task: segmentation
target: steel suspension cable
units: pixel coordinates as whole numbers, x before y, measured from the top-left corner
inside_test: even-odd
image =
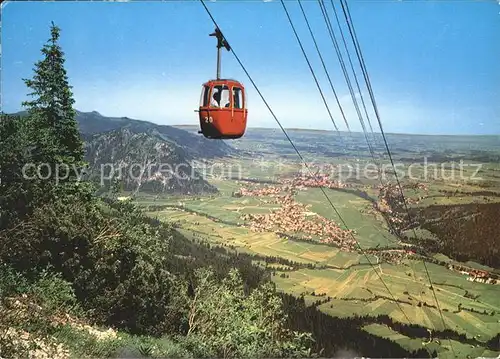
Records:
[[[375,164],[377,164],[377,160],[375,158],[375,154],[368,138],[366,128],[359,109],[359,106],[355,97],[351,82],[341,53],[339,47],[328,12],[323,0],[318,0],[324,19],[330,34],[330,37],[336,50],[338,58],[343,70],[344,76],[348,85],[354,105],[356,109],[362,127],[366,142],[369,148],[371,156]],[[351,66],[356,84],[362,100],[365,113],[368,116],[366,106],[363,99],[362,94],[356,74],[343,32],[340,25],[340,21],[336,12],[336,9],[332,0],[332,5],[343,40],[344,44]],[[385,186],[382,180],[381,165],[381,160],[377,167],[379,167],[378,174],[378,178],[381,185],[383,188]],[[389,219],[387,223],[393,233],[397,236],[397,232]],[[415,280],[417,279],[416,272],[413,265],[410,265]],[[422,299],[420,293],[419,295],[420,299]],[[373,130],[372,131],[372,135],[374,135]]]
[[[334,94],[336,94],[329,76],[328,77],[328,72],[315,37],[304,9],[302,5],[301,0],[298,0],[299,5],[312,38],[319,56],[320,58],[333,90]],[[336,42],[337,56],[342,66],[343,64],[344,74],[345,79],[346,77],[346,81],[350,87],[352,100],[356,101],[349,77],[347,73],[343,59],[333,33],[334,44]],[[358,113],[363,130],[366,141],[371,153],[372,158],[376,163],[375,155],[367,135],[366,134],[366,128],[359,110]],[[326,12],[326,7],[319,1],[320,6],[323,12],[324,17]],[[343,114],[344,114],[342,107],[338,100],[338,97],[336,96],[338,104]],[[382,186],[383,184],[380,175],[380,170],[379,173],[379,179]],[[330,28],[333,29],[333,28],[330,22]],[[354,71],[354,75],[356,79],[356,75]],[[347,120],[344,116],[344,120],[347,121]]]
[[[305,58],[311,73],[317,86],[326,108],[330,118],[337,132],[340,136],[339,130],[331,112],[322,90],[320,86],[319,82],[315,74],[311,64],[300,39],[286,7],[283,1],[284,0],[280,0],[281,3],[286,14],[293,31]]]
[[[380,274],[376,269],[374,265],[370,260],[368,256],[357,240],[326,192],[324,186],[319,186],[320,189],[330,205],[346,229],[350,234],[353,240],[383,284],[385,288],[392,298],[408,322],[412,323],[410,319],[399,302],[394,296]],[[307,163],[303,157],[274,113],[245,67],[231,46],[231,52],[249,79],[256,91],[259,95],[282,131],[283,132],[309,173],[310,175],[312,172]],[[216,21],[203,0],[200,0],[201,3],[217,29],[220,29]]]
[[[354,93],[340,50],[338,43],[335,38],[335,35],[325,7],[323,2],[319,0],[320,5],[324,16],[326,16],[327,22],[327,26],[331,32],[330,33],[345,76],[350,90],[351,96],[355,105],[363,130],[372,158],[376,163],[375,155],[368,138],[366,128],[360,111]],[[281,3],[297,40],[313,76],[320,91],[322,93],[311,65],[303,46],[284,3],[283,0],[281,0]],[[300,6],[303,14],[306,20],[306,23],[315,43],[317,51],[319,51],[320,59],[322,58],[313,34],[302,6],[300,0],[298,0]],[[378,272],[377,273],[384,284],[386,288],[400,308],[408,321],[411,323],[411,321],[390,291],[390,290]],[[378,174],[380,182],[383,185],[379,168]],[[329,198],[322,188],[322,190],[328,200]],[[348,228],[342,218],[340,217],[344,225]],[[389,226],[394,230],[391,223],[388,222]],[[356,242],[361,250],[361,247],[357,241]],[[412,267],[412,270],[416,278],[415,272]],[[427,347],[426,350],[431,354]],[[354,71],[354,75],[356,79],[356,74]],[[369,261],[368,257],[365,258]]]
[[[371,122],[364,99],[356,74],[350,54],[348,48],[345,38],[344,33],[341,26],[333,0],[330,0],[332,6],[334,11],[334,13],[341,37],[347,54],[351,69],[354,75],[354,78],[357,88],[364,110],[372,135],[375,139],[374,131]],[[326,12],[326,5],[325,10]]]
[[[319,1],[324,18],[326,14],[327,26],[331,32],[331,33],[338,58],[343,70],[345,78],[350,90],[351,96],[357,110],[358,116],[363,129],[363,133],[371,154],[372,159],[376,164],[375,154],[368,138],[366,128],[356,99],[354,93],[346,67],[341,54],[340,49],[336,40],[333,28],[327,14],[326,7],[322,1]],[[288,20],[290,24],[305,58],[315,79],[314,72],[303,47],[300,39],[296,31],[290,16],[282,0],[281,1],[282,5],[287,15]],[[298,0],[299,5],[314,43],[319,54],[320,59],[322,59],[321,52],[318,46],[306,15],[300,0]],[[378,172],[378,177],[381,184],[383,186],[381,174],[379,165]],[[394,233],[397,233],[389,220],[388,225]],[[412,266],[412,271],[416,279],[415,271]],[[326,67],[323,61],[322,62],[327,73]],[[354,71],[354,75],[356,79],[356,74]],[[407,321],[410,318],[406,317]]]
[[[344,1],[340,0],[343,11],[356,51],[357,56],[360,63],[374,109],[381,132],[389,158],[394,169],[395,176],[401,195],[408,218],[409,225],[413,224],[405,196],[398,176],[396,172],[394,163],[382,125],[379,112],[376,103],[373,93],[373,91],[366,67],[366,66],[352,22],[352,18],[349,11],[347,2],[344,7]],[[427,277],[437,306],[444,329],[447,329],[447,327],[432,281],[426,262],[422,260]],[[415,238],[418,239],[414,226],[411,227]],[[450,340],[450,347],[454,355],[456,355]]]
[[[371,156],[376,163],[374,152],[366,133],[366,127],[360,110],[354,92],[347,70],[334,33],[333,28],[330,21],[322,0],[318,0],[319,5],[323,15],[331,40],[333,44],[347,84],[350,94],[352,100],[360,122]]]
[[[314,43],[317,52],[322,64],[324,70],[337,103],[347,128],[350,133],[351,131],[349,125],[341,104],[334,87],[330,76],[325,63],[317,42],[313,32],[306,14],[301,2],[301,0],[298,0],[299,5],[309,31]]]
[[[341,104],[339,100],[330,77],[317,42],[314,33],[311,28],[310,23],[303,7],[301,0],[298,0],[299,5],[309,31],[322,64],[329,81],[331,87],[337,101],[339,107],[350,133],[351,135],[351,132]],[[366,134],[366,129],[362,120],[361,119],[361,123],[366,141],[370,151],[373,160],[376,164],[374,153],[367,135]],[[378,171],[378,176],[381,184],[383,187],[380,171]],[[387,222],[392,231],[395,232],[390,222]],[[358,83],[355,72],[353,72],[357,83]],[[343,62],[340,54],[339,62]],[[347,80],[350,83],[349,77]],[[353,101],[355,98],[353,96]],[[339,53],[336,54],[339,56]],[[365,110],[366,113],[366,107]]]

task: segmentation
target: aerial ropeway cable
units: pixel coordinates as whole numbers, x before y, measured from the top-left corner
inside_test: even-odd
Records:
[[[352,99],[357,110],[358,115],[363,131],[365,139],[369,148],[372,159],[376,163],[375,155],[367,135],[366,128],[354,94],[350,79],[337,42],[333,30],[326,8],[324,5],[323,0],[318,0],[321,9],[337,54],[338,58],[343,70],[344,76],[348,85]],[[314,79],[316,79],[314,72],[303,47],[300,38],[299,38],[292,21],[284,5],[283,0],[281,0],[284,9],[291,26],[305,58],[308,64]],[[306,13],[304,11],[300,0],[297,0],[300,6],[307,25],[314,42],[321,60],[322,59],[321,52],[318,46],[311,28],[310,28]],[[380,169],[380,164],[378,167],[378,178],[382,186],[384,186]],[[394,233],[397,233],[389,220],[388,225]],[[359,83],[356,77],[356,72],[353,70],[354,77],[359,89]],[[411,266],[414,277],[416,279],[415,271],[412,264]],[[316,83],[322,94],[321,89],[317,80]],[[411,323],[408,317],[405,318]],[[324,68],[326,66],[322,61]],[[328,74],[326,67],[325,71]],[[346,45],[346,52],[348,49]],[[379,278],[383,281],[382,277]],[[386,285],[387,289],[390,291]],[[435,330],[432,323],[431,324]],[[349,52],[348,55],[350,57]],[[366,106],[365,111],[366,113]]]
[[[363,74],[377,119],[385,146],[392,166],[394,170],[394,173],[408,219],[409,223],[411,224],[412,220],[403,189],[400,182],[388,144],[381,121],[380,116],[373,92],[373,91],[366,66],[355,30],[353,24],[352,18],[346,0],[340,0],[343,12],[356,52],[357,57],[361,67]],[[432,281],[426,262],[422,259],[426,275],[429,281],[430,288],[432,291],[435,302],[443,325],[443,329],[447,329],[447,327]],[[450,339],[450,348],[454,356],[456,357],[456,355]],[[418,239],[414,226],[412,226],[413,236]]]
[[[347,5],[340,0],[349,29],[350,34],[355,47],[356,52],[370,96],[385,145],[392,166],[395,170],[394,164],[380,118],[366,68],[355,32],[352,24],[352,20]],[[267,102],[255,83],[241,61],[232,48],[229,48],[247,76],[266,106],[305,166],[308,172],[312,173],[309,167]],[[380,274],[376,269],[354,236],[351,231],[349,231],[354,241],[370,265],[384,285],[386,289],[403,314],[407,321],[411,324],[411,320],[406,314],[401,306],[392,293]],[[430,284],[444,327],[446,326],[440,306],[425,261],[423,261]],[[344,226],[349,230],[348,226],[325,191],[324,187],[320,186],[321,191],[337,215]],[[397,173],[395,173],[397,182],[409,220],[411,219],[406,200]],[[213,16],[203,0],[200,1],[216,27],[220,30]],[[326,106],[328,107],[318,82],[314,74],[314,72],[308,60],[309,67],[319,89]],[[294,28],[283,1],[281,0],[282,5],[286,12],[295,34],[300,44],[300,40]],[[339,132],[332,115],[331,118],[337,130]],[[302,46],[301,48],[307,60],[307,56]],[[416,233],[414,228],[412,228],[416,239]],[[455,354],[452,345],[450,350]]]
[[[347,45],[345,38],[335,6],[333,0],[330,0],[334,13],[339,30],[348,58],[350,65],[351,71],[353,72],[356,85],[364,110],[366,117],[368,123],[372,134],[373,139],[375,140],[375,136],[374,132],[364,99],[364,97],[359,84],[354,67]],[[323,2],[326,14],[328,13],[326,7]],[[317,0],[322,2],[324,0]]]
[[[325,6],[322,0],[318,0],[319,5],[331,40],[338,58],[352,100],[360,123],[362,127],[363,133],[369,149],[371,156],[376,164],[375,154],[371,144],[368,138],[365,124],[353,89],[347,69],[344,61],[330,20]],[[353,76],[356,76],[355,71]]]
[[[339,99],[336,91],[334,87],[330,76],[325,63],[317,42],[313,32],[306,14],[301,2],[301,0],[298,0],[299,5],[309,31],[312,38],[319,57],[326,75],[333,93],[342,116],[346,125],[347,130],[351,133],[350,127],[343,109]]]
[[[371,267],[381,281],[390,296],[410,325],[412,322],[404,310],[399,302],[391,291],[381,275],[373,263],[368,256],[365,250],[361,246],[350,229],[340,213],[326,192],[324,186],[319,186],[322,193],[340,220],[342,224],[349,232],[353,240],[356,244],[359,250],[364,256]],[[252,78],[232,47],[230,50],[241,67],[247,76],[264,103],[291,145],[304,165],[308,173],[312,176],[312,171],[302,155],[295,145],[270,106],[255,83]],[[203,0],[200,1],[202,5],[216,27],[219,28],[218,24]]]
[[[319,5],[329,34],[343,72],[350,94],[352,100],[358,116],[359,121],[363,130],[363,134],[372,158],[375,164],[377,165],[378,179],[382,187],[385,186],[382,180],[381,161],[377,162],[376,156],[367,134],[367,130],[354,91],[347,68],[340,49],[327,8],[323,0],[317,0]],[[357,76],[345,38],[341,26],[333,0],[331,0],[332,6],[337,23],[344,45],[345,50],[348,57],[351,69],[362,103],[371,131],[375,143],[375,138],[367,110]],[[397,232],[391,222],[389,220],[387,223],[393,233]],[[410,265],[414,276],[416,279],[416,272],[413,265]]]
[[[341,104],[337,97],[336,92],[330,77],[317,42],[304,9],[302,5],[301,0],[297,0],[303,15],[318,54],[326,74],[340,110],[343,116],[350,134],[351,136],[351,132]],[[357,106],[356,99],[354,95],[349,77],[341,54],[335,39],[335,35],[331,32],[332,39],[336,44],[337,56],[341,65],[342,65],[345,79],[350,89],[351,97]],[[368,146],[372,158],[375,164],[376,162],[375,155],[372,147],[369,141],[365,125],[358,107],[358,114],[362,127],[364,136]],[[383,185],[380,170],[380,165],[378,165],[378,175],[381,185]],[[300,39],[297,35],[297,41],[303,50],[303,47]],[[325,11],[326,9],[321,9],[326,22]],[[308,58],[304,50],[303,54],[309,64]],[[318,0],[321,8],[322,4],[322,0]],[[289,20],[293,28],[293,23],[289,16]],[[393,229],[391,223],[388,223],[392,231]],[[314,73],[311,65],[310,70]],[[356,75],[354,71],[354,76]],[[330,31],[331,24],[329,29]],[[328,21],[327,26],[328,28]]]
[[[338,127],[334,119],[328,104],[322,90],[318,80],[315,74],[311,64],[308,58],[301,41],[294,26],[290,16],[286,7],[283,0],[280,0],[281,3],[293,31],[301,49],[308,65],[314,80],[316,84],[321,96],[330,118],[338,134],[340,135]]]
[[[366,142],[368,146],[372,159],[377,166],[378,174],[378,179],[382,187],[385,186],[382,179],[381,165],[381,161],[378,163],[373,149],[368,138],[366,127],[361,113],[359,109],[359,105],[354,92],[349,75],[338,44],[324,0],[318,0],[321,11],[333,45],[336,51],[339,62],[343,71],[344,77],[348,86],[350,94],[360,122]],[[341,26],[333,0],[331,0],[332,6],[334,13],[349,61],[352,72],[363,106],[371,131],[375,143],[375,138],[367,110],[354,67],[348,47]],[[387,221],[387,223],[390,228],[391,232],[396,234],[397,232],[391,221]],[[417,278],[416,271],[413,263],[410,263],[410,267],[414,278]],[[419,292],[419,298],[423,301],[421,297],[421,292]],[[426,284],[421,283],[422,289]],[[431,326],[435,329],[434,325],[431,321]]]

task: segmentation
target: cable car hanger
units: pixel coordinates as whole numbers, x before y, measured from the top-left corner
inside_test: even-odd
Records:
[[[231,48],[229,44],[218,27],[216,27],[215,32],[214,32],[208,35],[211,36],[215,36],[217,39],[217,72],[216,79],[218,80],[220,79],[221,65],[221,48],[224,47],[227,51],[231,51]]]
[[[246,69],[246,68],[234,51],[234,50],[231,51],[250,81],[271,114],[300,159],[309,173],[312,174],[311,170],[304,158],[294,143],[270,106]],[[360,245],[354,235],[350,232],[352,238],[356,243],[359,249],[365,257],[370,265],[381,281],[386,289],[410,324],[412,323],[403,309],[392,293],[380,274],[375,268],[374,264],[370,260],[365,250]],[[341,221],[346,228],[349,228],[343,219],[342,215],[338,211],[331,199],[325,191],[324,186],[319,186],[320,189],[328,202],[338,216]],[[216,27],[218,28],[217,22],[204,2],[204,0],[200,0],[200,2]],[[383,134],[383,129],[379,119],[379,123],[381,131]],[[391,153],[387,146],[387,150]],[[454,348],[451,346],[452,352]],[[423,261],[423,262],[425,266],[425,261]]]
[[[200,129],[198,132],[210,139],[236,139],[241,137],[245,134],[247,120],[246,97],[244,86],[238,81],[231,79],[221,79],[221,49],[224,47],[227,51],[231,51],[231,47],[218,27],[216,26],[215,31],[208,35],[216,37],[217,41],[217,66],[216,79],[207,82],[203,84],[199,110],[195,110],[199,113]]]

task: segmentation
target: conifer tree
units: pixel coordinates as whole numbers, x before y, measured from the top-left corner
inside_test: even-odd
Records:
[[[26,212],[25,208],[30,199],[29,182],[23,178],[23,173],[22,169],[23,165],[29,161],[28,155],[26,151],[27,141],[26,134],[27,130],[26,125],[26,121],[16,116],[12,116],[4,114],[0,114],[0,137],[2,144],[0,147],[0,230],[4,229],[16,219],[22,218]]]
[[[83,166],[84,152],[83,143],[80,137],[76,117],[76,113],[73,107],[74,101],[66,70],[64,66],[65,61],[63,51],[59,45],[60,29],[52,22],[50,38],[41,50],[44,58],[35,64],[33,79],[23,79],[28,88],[32,91],[29,95],[34,99],[22,103],[27,108],[31,122],[29,138],[34,148],[32,155],[35,162],[49,164],[54,175],[56,164],[66,164],[73,172],[69,179],[74,178],[74,170],[79,170]]]

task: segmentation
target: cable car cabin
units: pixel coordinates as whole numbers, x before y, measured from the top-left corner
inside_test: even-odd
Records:
[[[246,95],[243,85],[237,81],[228,79],[220,79],[216,80],[211,80],[203,84],[200,102],[199,113],[201,132],[206,138],[215,139],[236,139],[242,137],[245,133],[247,121]]]

